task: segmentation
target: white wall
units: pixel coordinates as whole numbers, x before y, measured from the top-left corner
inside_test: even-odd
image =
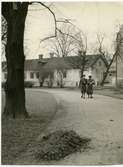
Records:
[[[24,72],[25,76],[25,80],[24,78],[25,81],[29,81],[33,82],[35,86],[39,86],[39,80],[36,75],[36,71],[26,71]],[[5,82],[6,81],[5,74],[7,74],[7,72],[2,72],[2,82]],[[33,72],[34,74],[34,78],[30,78],[30,73]],[[37,72],[38,72],[38,71],[37,70]]]
[[[64,78],[65,86],[72,86],[70,87],[74,86],[78,86],[80,81],[80,70],[78,69],[69,69],[71,70],[67,70],[66,78]]]
[[[101,82],[103,77],[103,74],[106,70],[106,68],[105,64],[102,59],[99,59],[95,64],[93,68],[89,67],[91,68],[89,68],[85,71],[84,72],[85,75],[88,80],[89,75],[93,75],[92,76],[96,83],[97,85],[97,82]],[[69,69],[71,70],[67,70],[66,78],[63,79],[64,83],[64,86],[72,87],[76,87],[79,86],[80,78],[80,69]],[[57,86],[57,81],[59,77],[56,71],[54,74],[55,78],[54,76],[54,86]],[[100,62],[102,63],[99,63]]]
[[[37,78],[36,73],[39,71],[26,71],[24,72],[25,76],[25,81],[29,81],[34,83],[34,86],[39,86],[39,78]],[[33,78],[31,78],[30,74],[33,73],[34,77],[33,75]]]
[[[94,65],[93,69],[92,70],[92,76],[94,79],[96,83],[100,82],[99,83],[102,81],[104,72],[106,71],[106,66],[102,59],[100,58]]]
[[[92,76],[96,83],[99,81],[101,81],[103,76],[103,72],[107,71],[106,70],[106,67],[102,59],[99,59],[95,64],[93,68],[89,68],[85,71],[84,72],[85,75],[88,80],[88,78],[89,75],[93,75]],[[67,78],[63,78],[64,86],[75,87],[79,86],[80,78],[80,69],[69,69],[71,70],[67,70],[66,77]],[[39,80],[36,76],[36,73],[39,71],[25,71],[25,81],[30,81],[34,83],[36,85],[34,86],[39,86]],[[59,78],[57,71],[55,71],[54,74],[54,84],[52,85],[57,86],[57,81]],[[34,78],[31,78],[30,75],[31,72],[35,73],[34,74]],[[6,80],[5,79],[3,75],[3,72],[2,74],[2,81]],[[101,65],[98,63],[101,62]]]

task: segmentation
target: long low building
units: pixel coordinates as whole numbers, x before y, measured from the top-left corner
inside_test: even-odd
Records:
[[[25,62],[25,72],[24,70],[25,77],[25,81],[33,82],[35,87],[41,85],[43,79],[43,86],[48,86],[49,82],[51,79],[49,76],[50,76],[52,72],[52,85],[55,86],[59,86],[62,78],[62,83],[64,87],[74,87],[79,85],[80,79],[80,72],[82,61],[81,57],[79,56],[70,56],[62,58],[55,57],[47,58],[43,58],[43,56],[41,55],[39,55],[39,59],[35,59],[27,60]],[[104,74],[106,70],[107,65],[108,65],[106,60],[103,56],[96,54],[98,55],[87,55],[86,57],[86,61],[84,73],[86,76],[87,79],[89,75],[92,75],[97,85],[101,83]],[[7,63],[3,62],[2,67],[2,80],[4,83],[7,77],[6,64]],[[44,74],[47,73],[47,75]]]

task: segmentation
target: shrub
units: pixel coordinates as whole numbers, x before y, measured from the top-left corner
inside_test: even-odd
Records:
[[[25,80],[24,85],[26,88],[30,88],[34,86],[34,83],[30,81],[26,81]]]

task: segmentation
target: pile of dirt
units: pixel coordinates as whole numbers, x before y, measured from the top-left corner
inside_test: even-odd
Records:
[[[59,130],[59,131],[54,132],[47,135],[48,136],[43,136],[40,142],[40,144],[38,148],[35,153],[35,155],[36,159],[41,160],[49,160],[47,161],[55,160],[59,160],[63,158],[72,153],[84,150],[84,149],[88,148],[88,143],[89,145],[90,139],[88,138],[82,138],[74,131],[73,130],[69,131],[64,130],[66,131]]]

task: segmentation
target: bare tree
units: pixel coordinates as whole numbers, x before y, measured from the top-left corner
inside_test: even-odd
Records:
[[[98,52],[102,55],[105,55],[105,53],[103,45],[104,40],[105,36],[104,34],[98,33],[96,34],[97,38],[97,46],[98,44],[97,48]]]
[[[54,39],[50,40],[51,48],[51,49],[55,56],[59,58],[61,57],[63,58],[69,56],[73,54],[77,53],[78,49],[77,45],[76,47],[76,42],[75,38],[76,36],[76,32],[73,26],[72,26],[65,21],[57,21],[63,23],[61,28],[59,30],[57,27],[57,35]],[[62,89],[63,85],[63,74],[65,70],[67,67],[68,66],[64,62],[60,60],[60,62],[62,62],[59,66],[55,66],[55,67],[60,78],[60,82],[59,84]]]
[[[104,44],[106,37],[104,33],[97,32],[99,33],[96,34],[97,40],[95,51],[96,52],[100,54],[105,58],[106,58],[107,61],[111,60],[111,56],[108,50],[104,45]]]
[[[103,56],[106,60],[107,62],[107,64],[106,69],[107,67],[105,74],[104,72],[103,78],[101,84],[102,86],[104,84],[105,80],[107,77],[110,67],[111,66],[113,61],[114,61],[114,55],[115,55],[114,53],[112,60],[108,51],[104,46],[105,34],[103,33],[98,32],[96,35],[97,39],[96,47],[94,51],[99,54]],[[108,63],[109,61],[109,65]]]
[[[122,38],[118,37],[120,36],[120,33],[117,33],[116,41],[116,45],[115,52],[113,55],[113,56],[108,66],[104,76],[101,83],[101,86],[103,86],[105,81],[107,77],[111,66],[115,59],[117,59],[118,55],[120,58],[120,48],[122,44]]]
[[[80,63],[81,61],[80,67],[81,77],[82,77],[85,70],[85,68],[87,61],[88,61],[86,57],[88,45],[87,47],[87,35],[81,31],[78,35],[78,42],[77,40],[78,48],[78,55],[80,58]]]
[[[63,76],[67,69],[69,69],[69,65],[64,61],[65,60],[59,57],[55,58],[57,57],[55,57],[50,59],[46,62],[45,63],[45,64],[41,66],[40,70],[40,74],[41,80],[43,83],[45,79],[48,79],[48,86],[51,87],[53,86],[54,79],[54,75],[57,74],[58,77],[59,75],[57,82],[58,86],[62,88],[64,85],[63,80]]]
[[[54,52],[54,54],[58,57],[66,57],[70,55],[74,52],[75,52],[77,48],[76,49],[75,43],[75,39],[72,37],[75,37],[76,33],[75,34],[75,29],[70,25],[66,23],[63,23],[62,27],[59,30],[57,27],[57,36],[52,40],[50,40],[50,41],[52,52]]]
[[[87,36],[83,31],[78,28],[72,23],[68,20],[66,21],[65,20],[65,24],[67,22],[67,25],[69,22],[69,27],[72,27],[72,31],[69,30],[68,32],[61,31],[60,29],[59,33],[60,31],[60,35],[61,33],[63,37],[66,36],[67,36],[68,39],[68,36],[70,40],[69,40],[67,45],[69,46],[68,49],[69,47],[69,51],[68,53],[67,51],[68,55],[67,54],[65,55],[69,56],[69,52],[71,56],[71,50],[73,55],[73,53],[78,56],[79,56],[79,62],[78,61],[76,62],[72,62],[70,63],[75,64],[77,65],[80,70],[81,74],[81,76],[83,75],[87,61],[86,57],[87,49],[88,49],[87,42],[88,44],[87,40]],[[56,55],[61,55],[58,53],[59,51],[58,47],[55,47],[55,50],[56,48],[58,54]],[[75,33],[70,33],[73,32]],[[79,63],[78,64],[77,64],[75,63]]]

